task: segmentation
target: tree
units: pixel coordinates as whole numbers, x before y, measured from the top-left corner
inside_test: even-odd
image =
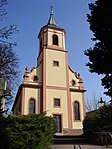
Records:
[[[96,144],[107,144],[108,141],[108,144],[111,144],[112,138],[109,136],[107,136],[108,132],[111,132],[112,130],[112,105],[106,105],[106,104],[102,106],[98,109],[87,113],[87,114],[83,122],[83,128],[85,136],[85,137],[89,143]]]
[[[102,106],[98,109],[94,111],[90,112],[88,112],[86,117],[85,118],[83,122],[83,126],[84,132],[90,129],[96,132],[102,131],[107,132],[111,132],[112,128],[112,105],[110,104],[111,105],[106,105]]]
[[[2,23],[0,29],[0,81],[3,80],[5,80],[7,83],[7,89],[9,90],[13,90],[14,92],[15,86],[16,85],[18,81],[17,81],[19,77],[18,64],[18,58],[13,49],[16,45],[16,43],[11,41],[11,37],[14,33],[18,32],[17,27],[17,26],[13,24],[8,26],[3,27],[2,25]],[[2,22],[7,13],[5,8],[8,2],[6,1],[8,0],[0,0],[0,18],[1,24]],[[6,102],[10,102],[12,101],[8,99],[11,99],[11,97],[7,97],[6,100]]]
[[[91,99],[88,99],[88,98],[85,100],[86,106],[87,113],[89,111],[93,111],[97,110],[100,106],[99,102],[101,97],[99,94],[94,94]]]
[[[21,149],[49,149],[52,139],[53,136],[56,131],[56,125],[54,120],[53,119],[53,118],[46,116],[44,112],[43,114],[37,114],[39,115],[33,114],[35,115],[23,115],[17,116],[13,115],[6,118],[0,118],[0,149]]]
[[[104,93],[109,96],[112,97],[112,1],[110,0],[96,0],[96,2],[94,3],[89,4],[90,14],[87,14],[88,21],[90,25],[90,29],[93,33],[94,38],[91,39],[95,42],[95,43],[94,47],[86,50],[84,51],[85,55],[89,57],[89,62],[86,64],[89,68],[90,72],[94,73],[95,72],[99,75],[103,75],[103,76],[102,80],[101,78],[102,84],[107,91],[105,92]]]

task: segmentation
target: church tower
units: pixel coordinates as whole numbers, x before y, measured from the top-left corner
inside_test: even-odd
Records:
[[[84,89],[82,85],[82,80],[80,76],[81,75],[71,70],[71,69],[68,65],[68,51],[66,51],[65,44],[65,35],[66,33],[64,29],[57,26],[55,19],[54,19],[52,7],[51,6],[50,16],[47,25],[43,26],[40,31],[38,36],[39,40],[39,53],[37,59],[37,67],[35,68],[31,68],[33,69],[29,72],[27,67],[24,76],[24,80],[20,87],[19,88],[16,98],[15,102],[12,109],[15,114],[19,113],[22,114],[30,114],[46,112],[47,116],[53,116],[57,124],[58,129],[57,132],[62,132],[74,129],[82,129],[82,122],[84,118],[85,114],[84,95],[85,90]]]

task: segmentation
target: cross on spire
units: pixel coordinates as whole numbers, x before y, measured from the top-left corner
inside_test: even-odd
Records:
[[[51,4],[50,9],[51,7],[50,11],[50,15],[53,15],[53,8]]]
[[[54,7],[50,6],[50,17],[48,22],[47,25],[54,26],[56,26],[56,22],[53,15],[53,8]]]

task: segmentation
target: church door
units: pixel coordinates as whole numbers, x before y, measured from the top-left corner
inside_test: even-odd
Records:
[[[61,115],[54,114],[53,117],[56,123],[57,127],[57,131],[58,133],[62,132],[62,128]]]

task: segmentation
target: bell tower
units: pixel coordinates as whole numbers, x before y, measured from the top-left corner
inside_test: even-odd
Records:
[[[56,24],[56,22],[54,18],[53,13],[52,7],[51,6],[50,16],[49,20],[47,24],[48,25],[46,25],[42,27],[38,36],[40,45],[39,47],[40,51],[44,48],[56,49],[61,50],[65,50],[65,30],[61,28],[59,28]]]
[[[65,113],[65,115],[63,117],[64,121],[66,121],[66,127],[71,127],[71,119],[68,117],[71,115],[70,100],[69,82],[68,73],[68,53],[65,48],[65,33],[66,33],[64,29],[58,27],[54,18],[53,13],[52,7],[51,7],[49,20],[48,21],[47,25],[46,25],[42,27],[38,36],[40,45],[39,48],[39,55],[37,59],[37,67],[41,67],[40,72],[37,72],[43,75],[42,76],[42,93],[43,91],[42,98],[41,107],[43,112],[46,111],[47,111],[47,115],[53,115],[53,113],[57,113],[57,108],[53,108],[53,100],[56,99],[60,99],[62,103],[62,105],[65,104],[63,107],[66,107],[66,111],[65,108],[58,109],[60,110],[60,114],[58,115],[61,115],[61,113]],[[69,125],[68,123],[69,121]]]

